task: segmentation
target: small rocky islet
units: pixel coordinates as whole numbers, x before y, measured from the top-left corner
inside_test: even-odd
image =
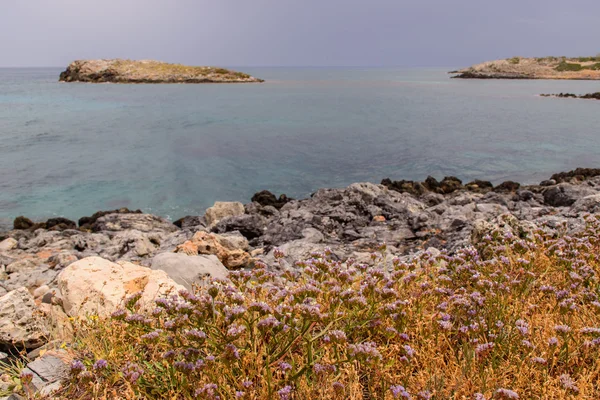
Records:
[[[580,57],[576,58],[558,57],[543,57],[535,58],[515,57],[507,59],[489,61],[451,72],[452,78],[467,79],[543,79],[566,80],[600,80],[600,56],[595,57]]]
[[[209,83],[257,83],[264,82],[264,80],[253,77],[245,73],[217,67],[197,66],[189,66],[178,64],[173,64],[151,60],[143,60],[103,59],[101,60],[78,60],[73,62],[60,74],[59,81],[65,82],[151,84],[166,83],[184,83],[188,84]]]
[[[91,314],[107,315],[116,310],[124,296],[137,293],[148,301],[160,293],[192,287],[206,276],[224,280],[230,270],[249,269],[261,262],[276,270],[294,269],[294,262],[325,250],[339,261],[354,260],[367,263],[374,251],[383,251],[406,262],[424,253],[435,255],[443,251],[452,254],[460,249],[476,244],[492,229],[499,229],[519,237],[541,230],[549,234],[567,234],[585,229],[587,214],[600,212],[600,169],[580,169],[556,174],[537,185],[524,186],[510,180],[497,185],[479,180],[466,183],[455,177],[446,177],[440,181],[430,176],[424,182],[384,179],[380,184],[356,183],[344,188],[319,190],[307,199],[297,200],[263,191],[253,195],[251,203],[218,202],[201,216],[187,216],[174,222],[137,210],[121,209],[101,211],[76,222],[65,218],[55,218],[36,223],[23,216],[14,219],[14,229],[0,234],[0,350],[9,353],[29,351],[29,363],[25,371],[33,377],[33,386],[44,394],[56,389],[69,368],[61,359],[61,346],[72,338],[71,319]]]

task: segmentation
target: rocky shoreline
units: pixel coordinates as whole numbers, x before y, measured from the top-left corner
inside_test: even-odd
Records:
[[[136,210],[123,209],[99,212],[76,222],[63,218],[54,218],[38,224],[22,216],[14,220],[14,229],[0,234],[0,311],[0,351],[11,352],[25,349],[31,351],[45,345],[49,337],[69,337],[70,318],[112,312],[125,295],[140,291],[152,297],[165,291],[200,284],[205,276],[226,278],[228,271],[265,263],[275,269],[294,268],[294,263],[315,252],[328,251],[337,259],[368,262],[373,252],[381,250],[383,242],[388,254],[407,260],[421,253],[453,252],[476,243],[491,229],[500,228],[508,234],[523,237],[539,230],[558,235],[585,229],[585,215],[600,211],[600,169],[579,169],[557,174],[537,185],[522,186],[517,182],[508,181],[496,186],[486,181],[463,182],[454,176],[439,181],[429,176],[424,182],[384,179],[381,184],[356,183],[342,189],[320,189],[307,199],[297,200],[263,191],[254,195],[250,203],[218,202],[202,216],[188,216],[174,222]]]
[[[594,93],[590,93],[583,95],[578,95],[571,93],[548,94],[542,94],[539,96],[546,97],[569,98],[586,99],[600,100],[600,92],[596,92]]]
[[[256,78],[244,73],[223,68],[186,66],[178,64],[172,64],[150,60],[135,61],[131,60],[114,59],[110,60],[78,60],[73,62],[60,74],[59,81],[64,82],[111,83],[133,83],[138,84],[177,83],[195,84],[202,83],[253,83],[264,82],[264,80]]]
[[[600,79],[600,57],[581,57],[577,58],[557,57],[546,57],[534,58],[515,57],[507,59],[490,61],[474,65],[470,67],[450,72],[455,75],[451,78],[472,79],[543,79],[586,80],[596,80]]]

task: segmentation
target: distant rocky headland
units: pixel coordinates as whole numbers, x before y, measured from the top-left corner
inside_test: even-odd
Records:
[[[519,57],[515,57],[508,59],[489,61],[466,68],[449,72],[454,75],[453,78],[471,79],[554,79],[577,80],[596,80],[600,79],[600,56],[594,57],[581,57],[577,58],[557,57],[527,58]]]
[[[223,68],[200,66],[187,66],[179,64],[172,64],[150,60],[133,61],[135,60],[110,59],[112,60],[78,60],[71,63],[60,75],[59,81],[66,82],[111,83],[148,83],[152,84],[159,83],[253,83],[264,81],[244,73]]]
[[[578,95],[571,93],[548,94],[542,94],[539,96],[545,97],[549,97],[568,98],[589,99],[600,100],[600,92],[594,92],[596,93],[591,93],[583,95]]]

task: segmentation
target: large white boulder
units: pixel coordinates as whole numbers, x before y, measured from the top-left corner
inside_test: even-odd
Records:
[[[62,295],[64,311],[71,316],[100,315],[104,316],[110,314],[122,305],[124,298],[138,292],[142,292],[141,302],[144,306],[152,307],[155,299],[170,293],[175,293],[185,288],[173,281],[164,271],[154,270],[124,261],[114,263],[99,257],[87,257],[70,265],[62,271],[58,277],[58,285]]]

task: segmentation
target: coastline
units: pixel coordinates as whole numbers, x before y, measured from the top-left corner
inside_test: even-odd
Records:
[[[464,183],[454,176],[439,181],[429,176],[424,182],[384,179],[381,184],[355,183],[341,189],[320,189],[307,198],[297,200],[263,191],[255,194],[250,203],[218,202],[203,215],[187,216],[172,223],[163,218],[129,209],[102,211],[75,221],[57,217],[37,224],[24,217],[15,218],[15,229],[0,234],[0,306],[7,311],[0,319],[0,351],[29,353],[28,367],[37,381],[34,389],[49,392],[60,388],[62,376],[49,374],[37,365],[50,362],[63,370],[69,366],[59,356],[66,354],[60,343],[72,343],[78,323],[91,315],[102,318],[116,311],[127,295],[152,305],[157,296],[205,285],[208,278],[227,282],[231,271],[248,274],[265,269],[273,276],[296,276],[309,259],[325,254],[335,264],[370,266],[376,258],[385,269],[430,260],[451,259],[480,251],[484,260],[493,236],[521,243],[534,243],[537,237],[558,238],[585,233],[590,225],[589,215],[600,212],[600,169],[579,169],[556,174],[539,184],[523,186],[510,180],[497,185],[480,180]]]

